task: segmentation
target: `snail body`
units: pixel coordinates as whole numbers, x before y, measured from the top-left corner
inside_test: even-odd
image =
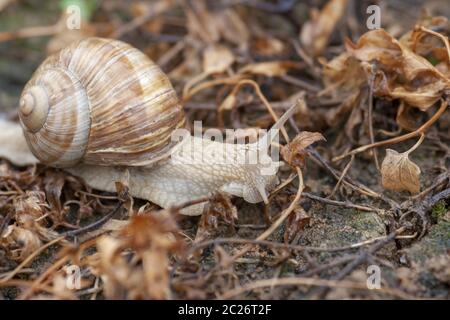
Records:
[[[294,107],[288,110],[273,127],[274,131],[253,144],[230,144],[188,135],[181,139],[174,139],[174,132],[184,127],[185,121],[183,109],[167,76],[142,52],[121,41],[101,38],[88,38],[74,43],[47,58],[36,71],[22,92],[19,110],[19,115],[25,138],[32,153],[44,164],[65,169],[83,178],[90,187],[115,192],[115,181],[121,180],[124,171],[128,171],[132,177],[131,181],[140,181],[135,187],[131,182],[130,189],[132,194],[149,200],[165,208],[221,192],[225,192],[242,197],[249,202],[267,201],[266,192],[277,183],[276,171],[279,165],[267,155],[268,148],[277,131],[294,112]],[[243,155],[253,157],[256,153],[259,157],[252,163],[238,161],[222,162],[223,158],[236,159]],[[204,203],[181,210],[185,214],[201,214]],[[269,168],[276,169],[268,174],[261,174],[262,170]]]

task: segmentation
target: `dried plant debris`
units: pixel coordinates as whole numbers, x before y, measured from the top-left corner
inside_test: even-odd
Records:
[[[316,132],[311,132],[303,131],[298,134],[289,144],[282,148],[281,153],[284,160],[290,165],[294,167],[304,167],[305,163],[305,159],[307,155],[306,148],[310,145],[317,141],[324,140],[326,139],[320,133]]]
[[[336,29],[336,25],[343,16],[347,7],[347,0],[333,0],[328,2],[320,12],[313,10],[311,14],[311,20],[305,23],[302,28],[300,38],[302,44],[312,55],[317,56],[323,52],[327,45],[332,32]]]
[[[390,149],[386,149],[387,155],[383,161],[381,169],[382,177],[382,183],[384,188],[399,191],[406,190],[416,195],[420,190],[420,184],[419,180],[420,172],[420,168],[408,158],[408,153],[398,153],[397,151]]]
[[[317,1],[151,1],[77,1],[83,4],[81,29],[69,30],[63,0],[62,10],[28,0],[0,3],[0,219],[0,298],[11,299],[413,299],[418,298],[449,299],[450,207],[450,21],[450,9],[443,0],[430,0],[412,5],[410,1],[380,1],[381,25],[368,30],[368,1],[325,0]],[[72,42],[92,36],[118,39],[132,44],[157,63],[170,79],[186,114],[186,128],[194,132],[194,121],[202,121],[203,131],[214,129],[227,142],[244,141],[253,143],[294,104],[293,112],[270,149],[279,149],[278,172],[267,188],[254,189],[267,201],[254,204],[224,192],[206,192],[206,196],[164,210],[146,197],[150,171],[136,168],[86,166],[58,170],[39,163],[29,150],[16,115],[20,93],[32,73],[45,57]],[[368,289],[368,267],[381,269],[380,289]],[[198,216],[179,215],[184,211],[203,213]],[[30,21],[38,24],[20,26],[17,21]]]
[[[406,190],[413,194],[419,193],[420,189],[420,183],[419,179],[421,171],[419,166],[418,166],[409,159],[409,154],[417,148],[422,143],[424,135],[423,134],[419,142],[407,151],[402,153],[400,153],[391,149],[386,149],[386,156],[381,166],[382,184],[384,188],[397,191],[401,191]]]

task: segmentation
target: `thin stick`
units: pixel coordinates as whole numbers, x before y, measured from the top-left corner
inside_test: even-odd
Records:
[[[258,240],[235,238],[222,238],[214,239],[202,242],[195,244],[191,247],[186,255],[188,257],[198,250],[207,247],[211,245],[230,244],[248,244],[261,246],[265,246],[275,248],[285,249],[297,252],[337,252],[349,250],[358,248],[380,241],[384,241],[390,236],[390,235],[377,237],[360,242],[344,246],[327,248],[328,247],[319,247],[295,245],[264,240]],[[417,234],[413,234],[411,235],[397,235],[394,239],[406,239],[413,238],[417,236]]]
[[[425,137],[425,134],[421,133],[421,135],[419,139],[416,143],[416,144],[412,146],[409,150],[406,151],[407,154],[409,154],[418,148],[422,143]]]
[[[385,237],[380,241],[375,242],[374,244],[365,251],[362,251],[358,256],[358,257],[344,267],[338,274],[333,277],[333,280],[340,280],[349,274],[359,266],[368,260],[370,256],[374,254],[382,248],[387,244],[395,239],[399,235],[403,233],[407,228],[404,226],[402,226]],[[316,289],[314,294],[310,295],[309,294],[309,298],[321,298],[325,295],[329,288],[321,287]]]
[[[112,219],[115,214],[122,208],[122,204],[120,201],[112,211],[93,223],[81,228],[63,233],[63,235],[67,237],[71,237],[84,233],[92,231],[100,227],[105,224],[108,220]]]
[[[352,155],[350,160],[348,163],[345,167],[336,184],[328,198],[332,198],[338,189],[342,181],[346,175],[352,164],[354,159],[354,155]]]
[[[304,197],[321,202],[328,204],[328,205],[339,206],[356,209],[357,210],[371,212],[376,212],[380,211],[379,209],[361,205],[340,201],[324,198],[308,193],[304,192],[303,195]]]
[[[356,181],[354,181],[348,177],[344,177],[342,182],[347,186],[360,193],[374,198],[379,198],[383,199],[382,195],[372,190],[366,186]],[[326,169],[331,172],[332,175],[338,180],[340,176],[340,171],[332,167],[320,154],[315,148],[310,146],[306,149],[310,155],[315,162],[321,165]]]
[[[304,189],[304,185],[303,176],[300,168],[296,168],[299,181],[298,191],[294,199],[289,206],[280,216],[269,228],[256,238],[257,241],[265,240],[285,221],[295,208],[299,200]],[[248,245],[241,250],[230,259],[230,261],[234,261],[238,258],[242,257],[250,248],[251,250],[252,245]]]
[[[312,92],[317,92],[321,89],[301,79],[299,79],[289,75],[285,75],[280,77],[282,80],[286,82],[294,85],[301,88],[301,89],[308,90]]]
[[[10,41],[16,39],[36,37],[45,36],[50,36],[58,33],[62,30],[60,23],[54,25],[48,26],[43,26],[26,28],[14,31],[0,32],[0,42]]]
[[[212,199],[211,198],[210,196],[205,196],[207,197],[203,197],[188,201],[179,205],[171,207],[168,210],[172,213],[176,213],[180,210],[187,207],[202,203],[207,202]]]
[[[248,79],[242,79],[244,80],[240,80],[233,90],[231,94],[237,94],[237,93],[241,86],[245,85],[249,85],[253,87],[256,93],[266,108],[269,112],[275,122],[277,122],[279,119],[277,115],[274,111],[271,105],[262,92],[259,86],[254,80]],[[281,129],[282,134],[288,143],[289,141],[289,136],[283,126]],[[300,103],[304,103],[303,99],[299,99]]]
[[[374,78],[375,77],[371,76],[369,82],[369,95],[368,100],[369,98],[368,119],[370,143],[374,143],[375,142],[374,138],[373,121],[373,86]],[[375,165],[378,171],[380,171],[380,167],[377,154],[377,150],[375,149],[374,148],[373,153],[373,154]]]
[[[4,278],[0,280],[0,284],[4,283],[10,280],[11,279],[27,265],[38,255],[49,247],[64,239],[66,237],[64,236],[55,239],[42,246],[36,250],[31,254],[29,256]]]
[[[20,299],[24,300],[29,298],[29,297],[35,290],[39,288],[42,282],[52,273],[57,270],[65,264],[69,257],[65,256],[64,256],[54,263],[39,276],[31,285],[21,296]]]
[[[184,104],[194,95],[199,92],[214,86],[228,84],[226,85],[231,85],[235,84],[245,76],[241,75],[233,75],[233,76],[226,78],[222,79],[215,79],[203,82],[199,84],[190,90],[186,95],[187,96],[182,96],[183,104]]]
[[[264,232],[259,236],[258,235],[257,240],[264,240],[268,238],[284,221],[291,213],[295,208],[299,200],[304,189],[304,185],[303,176],[300,168],[296,168],[299,181],[299,185],[297,193],[294,199],[289,206],[272,225]]]
[[[404,135],[389,139],[373,143],[359,147],[339,156],[333,158],[332,161],[335,162],[341,160],[346,157],[360,153],[368,150],[374,148],[397,143],[402,142],[420,135],[423,133],[435,123],[445,111],[448,105],[448,100],[443,100],[437,112],[425,123],[420,127],[414,131]]]
[[[3,219],[0,225],[0,239],[2,235],[4,230],[5,230],[9,222],[13,216],[15,212],[15,211],[12,210],[8,212],[8,213]]]
[[[225,300],[239,295],[245,292],[267,287],[289,285],[302,286],[300,285],[309,286],[325,286],[331,288],[345,288],[354,289],[369,290],[365,282],[364,283],[351,281],[331,280],[312,278],[288,277],[284,278],[266,279],[255,281],[241,287],[238,287],[226,292],[218,297],[221,299]],[[408,294],[396,289],[390,288],[382,288],[376,291],[406,299],[416,299],[416,297],[411,296]]]

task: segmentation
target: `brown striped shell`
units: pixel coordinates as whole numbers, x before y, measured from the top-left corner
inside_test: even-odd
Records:
[[[151,164],[167,156],[173,145],[171,134],[175,129],[183,126],[185,119],[183,109],[169,80],[156,64],[140,51],[121,41],[99,38],[88,38],[71,45],[46,59],[34,74],[23,90],[20,102],[19,114],[27,142],[34,155],[43,163],[57,167],[69,167],[81,162],[95,165],[142,166]]]

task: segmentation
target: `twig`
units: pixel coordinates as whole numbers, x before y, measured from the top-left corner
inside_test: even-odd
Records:
[[[172,213],[176,213],[180,210],[187,207],[197,204],[209,201],[212,198],[209,196],[205,196],[207,197],[204,197],[188,201],[182,204],[175,206],[172,207],[167,210],[171,212]]]
[[[264,240],[268,238],[284,221],[292,212],[295,208],[299,200],[304,189],[304,185],[303,176],[300,168],[296,168],[297,174],[298,175],[299,183],[298,190],[294,199],[289,206],[272,225],[264,232],[259,236],[258,235],[257,240]]]
[[[116,213],[122,208],[122,202],[119,202],[116,206],[112,211],[93,223],[81,228],[63,233],[62,234],[63,236],[68,237],[72,237],[78,235],[95,230],[102,226],[103,225],[108,221],[113,218]]]
[[[303,176],[300,168],[296,168],[299,181],[298,191],[294,199],[291,203],[288,208],[284,210],[280,216],[269,228],[256,238],[257,241],[265,240],[281,225],[292,212],[296,206],[300,198],[304,188]],[[230,261],[235,261],[236,259],[241,257],[247,252],[251,249],[252,245],[248,245],[242,249],[231,258]]]
[[[57,243],[65,238],[64,236],[61,236],[43,245],[36,250],[31,254],[23,261],[12,271],[4,278],[0,280],[0,284],[4,283],[10,280],[27,265],[38,255],[49,247]]]
[[[449,173],[448,171],[441,174],[434,180],[435,182],[430,186],[422,191],[418,194],[411,197],[411,200],[415,200],[421,198],[429,193],[442,184],[443,184],[447,181],[446,180],[450,181],[450,171]]]
[[[416,150],[422,143],[425,137],[425,134],[423,133],[421,133],[421,135],[419,139],[411,148],[406,151],[407,154],[409,154]]]
[[[349,187],[365,195],[375,198],[380,198],[386,200],[382,195],[377,193],[369,188],[359,183],[352,180],[351,178],[345,177],[342,182]],[[315,148],[310,146],[306,148],[306,149],[311,156],[313,160],[319,163],[326,169],[331,172],[334,177],[338,180],[341,174],[338,170],[332,167],[319,153]]]
[[[387,145],[394,144],[405,141],[411,138],[413,138],[422,134],[437,121],[440,117],[445,111],[448,105],[448,100],[442,100],[441,104],[437,112],[425,123],[420,127],[414,131],[401,136],[373,143],[359,147],[343,154],[332,159],[333,162],[339,161],[348,156],[355,155],[373,148],[379,147]]]
[[[345,167],[330,195],[329,194],[328,198],[333,198],[333,197],[337,191],[342,181],[346,175],[352,164],[354,159],[354,155],[352,155],[350,160]]]
[[[350,202],[345,202],[341,201],[333,200],[315,195],[305,192],[302,194],[307,198],[321,202],[331,205],[335,206],[339,206],[356,209],[361,211],[374,212],[378,212],[381,210],[376,208],[360,205],[354,204]]]
[[[224,300],[232,298],[245,292],[266,287],[280,286],[285,285],[293,285],[297,286],[301,285],[308,286],[325,286],[329,288],[345,288],[354,289],[369,290],[365,283],[350,281],[329,280],[313,278],[287,277],[286,278],[266,279],[252,282],[244,286],[235,288],[220,295],[219,298]],[[399,290],[391,288],[382,288],[377,291],[405,299],[415,299],[415,298]]]
[[[41,282],[45,280],[51,273],[57,270],[65,264],[69,257],[65,256],[64,256],[54,263],[48,268],[34,281],[32,283],[29,287],[26,292],[23,293],[20,297],[20,299],[24,299],[22,300],[28,299],[29,296],[40,286]]]
[[[352,255],[347,255],[334,259],[330,262],[325,264],[321,264],[315,268],[311,269],[306,272],[301,274],[302,277],[309,277],[319,273],[323,271],[330,270],[334,267],[347,263],[354,260],[356,256],[355,254],[350,254]]]
[[[247,244],[256,245],[289,250],[299,252],[309,251],[310,252],[337,252],[355,249],[380,241],[386,241],[390,236],[385,236],[377,237],[360,242],[354,243],[349,245],[338,247],[333,247],[329,248],[323,247],[305,246],[282,243],[265,240],[248,239],[232,238],[219,238],[205,241],[194,244],[188,251],[185,256],[188,257],[200,249],[208,247],[212,245],[229,244]],[[397,235],[395,239],[405,237],[411,238],[417,236],[415,234],[411,235],[403,236]]]
[[[310,91],[315,93],[316,92],[320,91],[321,89],[316,86],[309,83],[301,79],[288,75],[284,75],[280,77],[282,80],[286,82],[294,85],[302,89]]]
[[[274,111],[271,105],[262,92],[258,84],[254,80],[248,79],[243,79],[238,82],[230,94],[236,95],[240,88],[245,85],[249,85],[253,87],[257,95],[260,99],[272,117],[275,122],[279,120],[278,116]],[[289,137],[284,127],[283,128],[282,126],[281,131],[287,143],[288,141],[289,143]],[[298,99],[299,103],[304,103],[304,99]]]
[[[373,121],[373,87],[374,77],[370,75],[369,86],[369,94],[368,101],[369,99],[368,116],[368,121],[369,131],[370,143],[372,144],[376,141],[374,140]],[[380,171],[380,167],[377,154],[377,150],[375,149],[374,148],[373,153],[373,154],[375,165],[378,171]]]
[[[0,42],[9,41],[15,39],[27,38],[45,36],[50,36],[59,33],[62,29],[62,24],[58,23],[50,26],[43,26],[26,28],[15,31],[0,32]]]
[[[239,80],[243,79],[245,75],[236,74],[238,75],[233,75],[227,78],[214,79],[212,80],[203,82],[191,89],[186,95],[187,96],[182,96],[182,101],[184,105],[193,95],[194,95],[199,92],[214,86],[223,85],[233,85],[239,82]]]
[[[164,69],[167,64],[180,52],[183,50],[186,44],[184,39],[180,41],[179,41],[174,45],[163,55],[157,60],[157,64],[160,68]]]
[[[406,230],[406,227],[400,227],[400,228],[391,233],[387,236],[381,241],[377,242],[370,247],[367,251],[362,251],[357,258],[350,263],[340,271],[337,275],[333,277],[333,280],[340,280],[349,274],[356,268],[367,260],[371,255],[375,253],[383,247],[388,243],[394,240],[399,235]],[[328,288],[323,288],[318,288],[316,292],[311,293],[310,297],[319,297],[319,298],[324,296],[328,290]]]
[[[433,196],[429,202],[429,206],[431,207],[435,206],[438,202],[444,199],[446,199],[450,197],[450,188],[448,188]]]
[[[0,225],[0,239],[2,235],[4,230],[8,224],[14,214],[14,210],[12,210],[8,212],[8,213],[5,217],[4,216]]]

